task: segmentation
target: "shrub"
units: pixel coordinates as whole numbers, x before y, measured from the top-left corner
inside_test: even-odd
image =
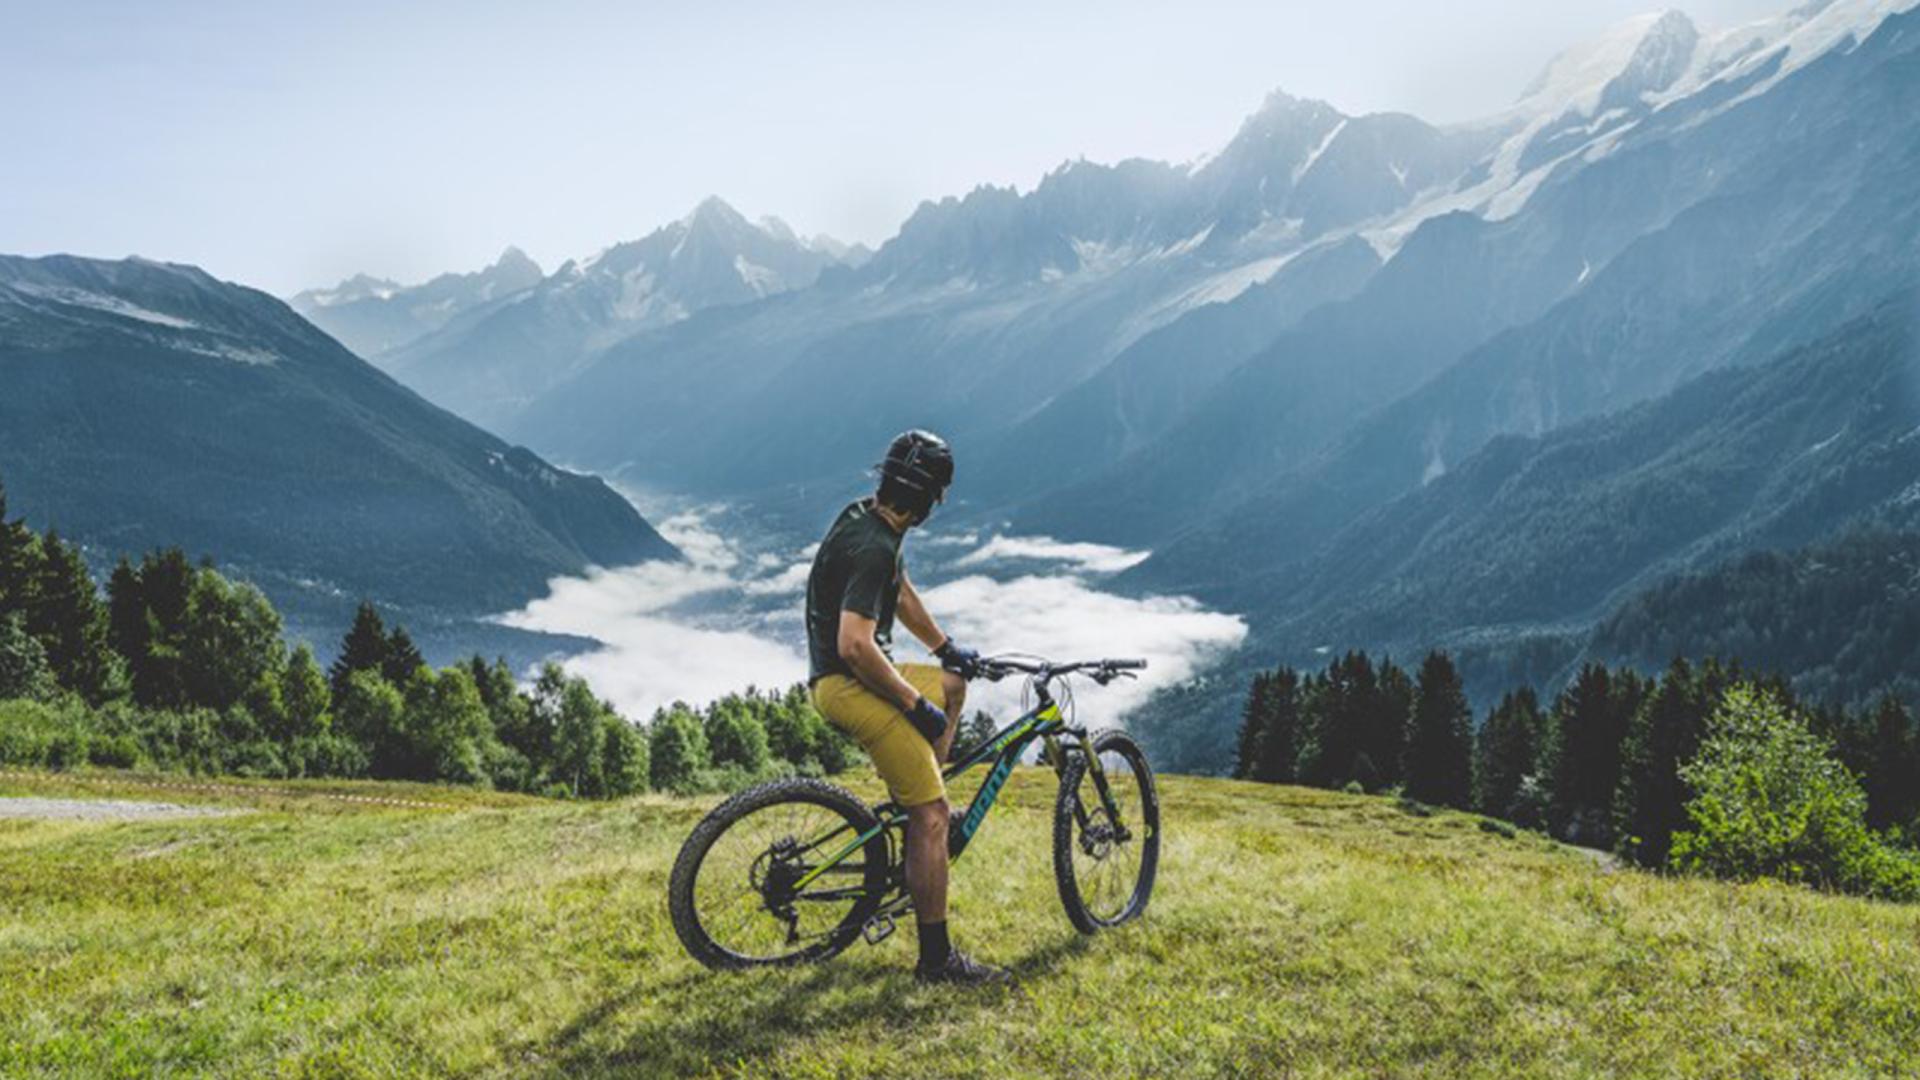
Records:
[[[622,797],[644,791],[649,781],[650,765],[649,743],[641,732],[619,715],[610,713],[601,720],[605,737],[603,794],[607,797]]]
[[[678,703],[657,713],[649,733],[651,782],[655,789],[680,792],[696,790],[701,786],[701,773],[708,768],[710,761],[705,732],[697,716],[684,704]]]
[[[139,740],[130,734],[96,735],[90,742],[88,751],[90,764],[101,767],[131,769],[144,763],[145,755]]]
[[[285,756],[290,775],[311,778],[326,777],[359,778],[367,776],[371,765],[370,756],[365,747],[340,734],[328,732],[322,734],[297,737],[288,745]]]
[[[50,744],[59,727],[57,713],[47,705],[31,700],[0,701],[0,765],[38,766],[46,763]]]
[[[728,703],[711,709],[705,726],[711,760],[717,765],[737,765],[748,775],[757,775],[765,770],[770,758],[768,734],[760,721],[736,703]]]
[[[1692,828],[1674,836],[1670,865],[1681,871],[1739,880],[1765,878],[1892,899],[1920,899],[1920,870],[1911,857],[1892,851],[1866,826],[1866,798],[1857,780],[1833,757],[1831,747],[1771,692],[1742,684],[1729,689],[1711,720],[1697,756],[1681,768],[1681,775],[1696,794],[1685,809]]]
[[[0,616],[0,699],[24,699],[44,702],[57,692],[56,681],[42,644],[27,632],[23,616],[16,612]]]

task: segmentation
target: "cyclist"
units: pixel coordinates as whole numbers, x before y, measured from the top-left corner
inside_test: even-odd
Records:
[[[1007,980],[1006,971],[979,963],[950,945],[946,917],[951,812],[939,766],[949,753],[968,678],[977,673],[978,653],[959,645],[941,631],[909,580],[900,552],[906,532],[924,523],[953,480],[953,456],[946,442],[931,432],[912,430],[895,437],[878,469],[878,491],[843,508],[832,524],[813,559],[805,601],[812,699],[826,719],[861,743],[908,819],[905,871],[917,922],[919,949],[916,977],[923,982],[978,983]],[[889,652],[895,615],[941,662],[941,666],[894,663]]]

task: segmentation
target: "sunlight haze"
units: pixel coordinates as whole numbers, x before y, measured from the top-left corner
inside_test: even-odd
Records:
[[[480,266],[514,243],[547,268],[647,232],[717,193],[752,218],[776,214],[801,232],[878,245],[921,200],[962,193],[981,183],[1029,187],[1068,158],[1187,160],[1220,146],[1272,88],[1326,100],[1348,113],[1401,109],[1440,123],[1470,119],[1508,104],[1554,53],[1650,7],[1644,0],[1535,4],[1506,1],[1240,4],[1210,1],[1192,4],[866,5],[410,4],[341,3],[323,8],[214,3],[187,6],[84,3],[14,7],[0,49],[0,92],[17,105],[0,114],[0,140],[14,150],[0,194],[0,252],[147,256],[198,263],[218,275],[283,294],[364,271],[408,281]],[[1705,26],[1742,22],[1784,9],[1779,0],[1702,0],[1686,10]]]

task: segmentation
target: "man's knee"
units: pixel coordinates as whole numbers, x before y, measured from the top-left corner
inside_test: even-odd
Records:
[[[948,801],[943,797],[930,802],[907,808],[907,812],[910,831],[937,837],[944,837],[948,830],[951,813]]]
[[[959,714],[964,706],[967,685],[965,679],[952,672],[942,672],[942,683],[945,699],[944,711],[957,723],[960,719]]]

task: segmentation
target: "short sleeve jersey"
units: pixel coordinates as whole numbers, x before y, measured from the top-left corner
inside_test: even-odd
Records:
[[[875,641],[890,657],[891,635],[900,584],[902,536],[875,513],[871,498],[850,504],[838,515],[821,543],[813,561],[806,594],[805,614],[810,660],[810,683],[832,674],[853,676],[852,670],[839,655],[838,644],[841,611],[851,611],[876,620]]]

